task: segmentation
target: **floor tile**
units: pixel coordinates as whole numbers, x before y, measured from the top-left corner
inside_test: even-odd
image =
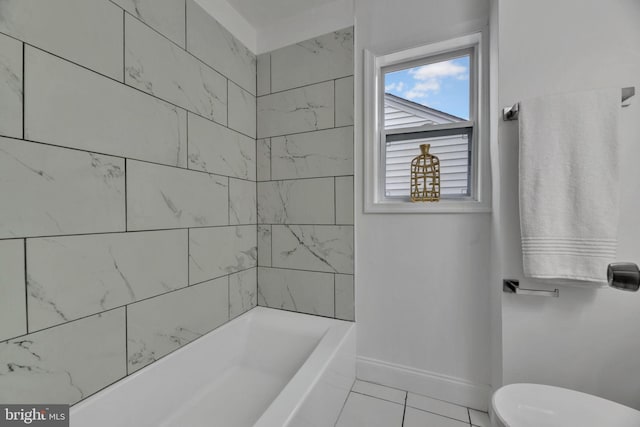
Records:
[[[473,409],[469,409],[469,412],[472,425],[479,427],[491,427],[490,419],[487,413],[479,411]]]
[[[469,416],[467,410],[467,408],[443,401],[412,393],[408,393],[407,402],[407,406],[458,420],[469,423]]]
[[[386,400],[404,405],[407,393],[407,392],[377,384],[359,380],[356,380],[354,385],[352,391],[374,397]]]
[[[466,423],[449,418],[437,415],[432,413],[419,410],[409,407],[407,407],[405,413],[403,427],[467,427],[469,426],[468,422]]]
[[[403,418],[403,405],[402,405],[356,393],[350,393],[336,426],[337,427],[401,427]],[[443,426],[450,427],[444,423]]]

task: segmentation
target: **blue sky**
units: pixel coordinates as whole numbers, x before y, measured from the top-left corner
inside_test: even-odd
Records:
[[[406,99],[446,112],[465,119],[469,119],[469,56],[444,61],[385,74],[385,91]]]

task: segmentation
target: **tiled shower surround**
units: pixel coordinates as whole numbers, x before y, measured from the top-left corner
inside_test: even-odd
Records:
[[[348,28],[258,56],[257,106],[258,252],[258,304],[266,306],[350,320],[354,320],[353,137],[353,28]]]
[[[247,311],[257,304],[256,109],[256,57],[191,0],[2,0],[0,8],[0,303],[0,403],[75,403]]]
[[[353,31],[340,31],[257,58],[192,0],[4,0],[0,2],[0,314],[0,403],[75,403],[130,374],[259,304],[353,320],[353,149],[352,108]]]

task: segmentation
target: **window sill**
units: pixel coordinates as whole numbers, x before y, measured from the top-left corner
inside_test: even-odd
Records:
[[[465,200],[445,200],[447,199],[436,202],[384,201],[369,203],[365,203],[364,214],[394,213],[403,214],[409,213],[424,214],[463,213],[491,213],[491,206],[484,202]]]

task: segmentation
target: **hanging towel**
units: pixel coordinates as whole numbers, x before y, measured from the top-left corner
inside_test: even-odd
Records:
[[[520,213],[524,274],[528,277],[546,279],[563,279],[593,282],[606,282],[607,265],[615,260],[619,211],[619,154],[618,129],[620,102],[620,88],[550,96],[521,101],[519,115],[519,134],[520,142],[519,169]]]

